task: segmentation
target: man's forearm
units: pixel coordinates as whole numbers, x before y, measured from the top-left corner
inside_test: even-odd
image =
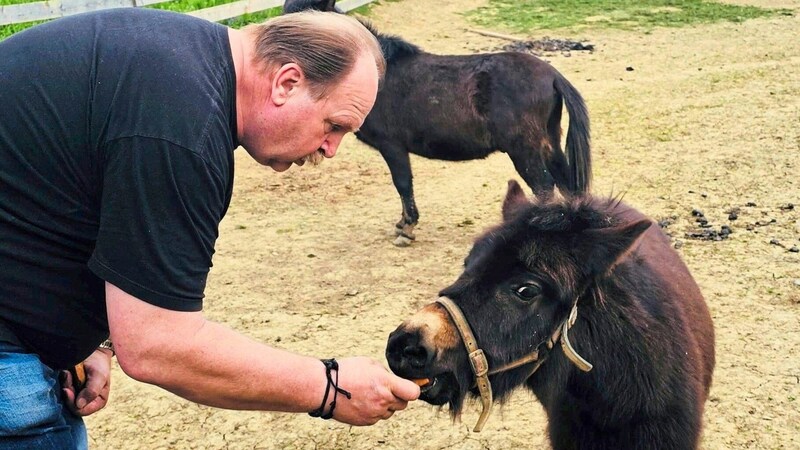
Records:
[[[120,366],[129,376],[140,381],[157,385],[189,400],[206,405],[234,409],[268,410],[292,412],[309,411],[319,407],[326,385],[325,368],[319,360],[291,353],[259,343],[220,324],[208,321],[198,312],[180,312],[163,309],[140,300],[107,283],[106,298],[111,335]]]
[[[233,409],[266,410],[293,412],[309,411],[319,407],[326,383],[323,364],[316,359],[295,354],[258,343],[220,324],[207,321],[192,337],[174,337],[170,344],[151,349],[142,357],[136,358],[132,363],[140,367],[130,369],[133,377],[145,382],[157,385],[191,401],[211,406]]]

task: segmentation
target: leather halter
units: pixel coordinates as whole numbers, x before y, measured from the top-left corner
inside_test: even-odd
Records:
[[[546,355],[540,358],[539,352],[541,345],[529,354],[512,362],[494,369],[490,370],[485,354],[479,347],[470,327],[459,307],[450,299],[446,297],[441,297],[435,300],[447,310],[461,337],[467,351],[471,367],[476,379],[476,384],[481,396],[483,410],[473,430],[475,432],[480,432],[489,416],[493,403],[493,398],[489,376],[516,368],[531,363],[536,363],[529,372],[526,379],[535,373],[546,359]],[[587,372],[591,370],[593,366],[578,354],[574,349],[568,339],[568,331],[575,322],[577,315],[577,298],[569,315],[544,344],[551,349],[559,339],[565,356],[582,371]]]

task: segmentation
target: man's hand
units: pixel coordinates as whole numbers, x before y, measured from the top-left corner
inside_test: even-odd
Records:
[[[339,387],[352,393],[352,398],[348,399],[340,394],[337,399],[337,405],[334,411],[334,420],[357,426],[371,425],[383,419],[387,419],[393,415],[395,411],[406,409],[408,401],[416,400],[420,394],[420,387],[413,382],[396,376],[392,374],[376,361],[365,357],[355,357],[338,360],[339,366]],[[320,364],[320,370],[324,371],[324,367]],[[323,411],[328,412],[328,404]],[[332,394],[328,399],[329,404],[332,398]]]
[[[103,408],[108,401],[110,390],[110,367],[111,351],[106,349],[98,349],[89,356],[83,363],[86,374],[86,383],[84,388],[76,393],[70,372],[65,372],[65,380],[62,386],[62,390],[68,407],[74,414],[81,416],[87,416]]]

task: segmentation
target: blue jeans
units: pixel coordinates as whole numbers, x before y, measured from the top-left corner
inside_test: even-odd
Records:
[[[0,342],[0,449],[6,450],[29,449],[57,450],[66,449],[88,449],[86,429],[82,419],[71,413],[63,402],[58,372],[43,364],[35,354],[28,353],[21,347],[5,342]]]

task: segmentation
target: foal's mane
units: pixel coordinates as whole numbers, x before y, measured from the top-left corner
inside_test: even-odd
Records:
[[[551,237],[568,234],[576,234],[586,230],[594,230],[612,227],[620,223],[620,213],[631,208],[622,203],[620,198],[595,198],[589,195],[545,201],[524,202],[518,205],[503,222],[487,230],[475,240],[475,245],[470,256],[474,258],[495,257],[505,254],[511,255],[517,252],[508,253],[509,245],[513,248],[524,246],[529,237],[547,235]]]
[[[384,34],[377,31],[370,21],[362,18],[357,19],[375,36],[379,43],[387,64],[389,64],[404,57],[422,53],[421,48],[399,37],[399,36]]]
[[[589,229],[598,229],[612,227],[618,223],[617,214],[621,208],[625,208],[620,197],[602,198],[596,198],[588,195],[571,198],[555,200],[547,202],[534,202],[518,211],[515,222],[521,222],[529,231],[546,232],[578,232]]]

